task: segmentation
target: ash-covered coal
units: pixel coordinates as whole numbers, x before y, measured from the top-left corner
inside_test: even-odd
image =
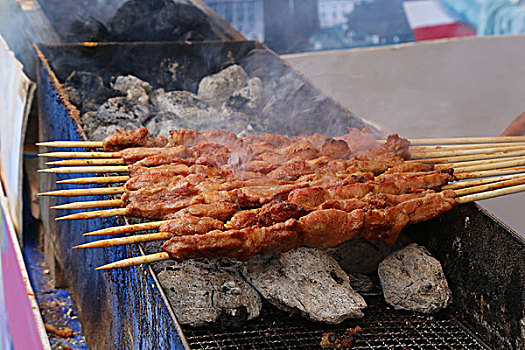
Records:
[[[189,260],[182,263],[178,263],[171,261],[165,264],[165,268],[158,274],[159,280],[170,303],[174,308],[177,318],[181,324],[185,324],[193,326],[202,326],[210,323],[228,328],[242,325],[247,321],[258,316],[262,305],[261,298],[254,288],[244,280],[239,271],[239,263],[224,259],[220,261],[204,260]]]
[[[436,312],[446,307],[451,301],[452,296],[439,261],[432,257],[427,249],[414,243],[390,255],[380,263],[378,272],[385,300],[396,309],[401,309],[424,313],[431,313]]]
[[[305,317],[315,321],[330,323],[339,323],[348,318],[363,317],[363,310],[366,306],[364,299],[351,287],[349,277],[340,267],[335,260],[325,253],[317,249],[303,247],[296,250],[281,254],[277,254],[271,257],[256,257],[247,262],[243,271],[244,277],[260,292],[263,297],[276,306],[288,311],[297,311]]]
[[[201,79],[199,95],[189,91],[166,91],[162,88],[153,89],[151,84],[132,75],[118,76],[106,87],[101,77],[91,72],[73,72],[65,87],[70,93],[74,104],[85,112],[82,117],[85,130],[91,139],[100,140],[113,133],[119,128],[131,129],[146,126],[153,134],[167,137],[170,129],[191,128],[204,130],[221,129],[229,130],[241,136],[247,136],[266,131],[260,118],[264,103],[262,81],[257,77],[249,78],[243,68],[237,65],[232,65],[217,73]],[[105,100],[105,96],[116,96]]]
[[[213,31],[205,14],[195,6],[167,0],[130,0],[121,5],[117,10],[113,17],[108,20],[106,25],[92,17],[79,18],[73,22],[66,39],[70,41],[91,41],[95,42],[116,41],[120,42],[127,41],[192,41],[215,40],[220,39]]]

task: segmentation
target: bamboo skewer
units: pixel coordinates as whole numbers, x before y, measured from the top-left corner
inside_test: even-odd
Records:
[[[57,152],[53,153],[47,153],[39,154],[39,156],[46,157],[68,158],[68,160],[45,163],[51,165],[94,165],[100,162],[100,165],[108,164],[126,164],[124,160],[120,158],[117,152]],[[497,153],[502,155],[506,153],[514,151],[514,152],[523,151],[519,154],[525,154],[525,144],[517,146],[498,147],[474,148],[470,146],[463,146],[467,149],[437,149],[417,152],[411,149],[411,156],[412,160],[426,159],[429,158],[461,156],[479,154],[493,154]],[[99,162],[94,162],[86,158],[94,159],[99,159]]]
[[[127,237],[116,238],[101,240],[96,241],[76,246],[71,249],[99,248],[118,246],[131,244],[136,243],[153,241],[164,240],[171,238],[173,236],[169,233],[165,232],[160,232],[158,233],[154,233],[148,234],[138,235]]]
[[[488,199],[510,194],[517,193],[525,191],[525,184],[490,190],[484,190],[485,186],[479,186],[476,190],[481,192],[457,197],[455,202],[458,204],[462,204],[484,199]],[[97,268],[97,270],[118,268],[135,266],[141,264],[161,261],[170,259],[169,254],[165,252],[159,252],[161,253],[152,254],[139,257],[129,258],[105,265]],[[143,241],[147,239],[150,240],[156,237],[160,237],[157,239],[166,239],[172,236],[162,232],[158,234],[153,234],[128,237],[124,239],[120,238],[100,241],[97,247],[105,247],[132,243]],[[96,246],[90,243],[89,243],[78,247],[79,248],[91,248]],[[160,238],[161,236],[167,238]]]
[[[157,253],[143,256],[126,259],[122,260],[102,266],[96,268],[96,270],[111,269],[119,268],[128,267],[154,262],[165,260],[170,260],[169,254],[165,252],[160,252],[162,253]]]
[[[130,211],[126,208],[116,208],[114,209],[104,210],[92,211],[77,213],[68,215],[61,217],[56,218],[55,221],[70,220],[81,220],[88,219],[103,218],[117,216],[126,216]]]
[[[60,158],[120,158],[120,154],[117,152],[88,152],[84,151],[84,152],[78,151],[80,152],[51,152],[38,154],[39,157]]]
[[[122,201],[119,198],[115,200],[110,200],[90,201],[76,202],[64,204],[62,205],[52,206],[51,209],[87,209],[100,208],[115,207],[119,207],[122,205]]]
[[[477,178],[481,178],[511,174],[518,174],[517,176],[525,176],[525,166],[504,168],[497,168],[501,166],[511,166],[508,164],[525,164],[525,160],[521,160],[517,162],[501,162],[471,167],[457,168],[458,172],[454,175],[457,180],[461,180]],[[82,189],[53,191],[39,194],[49,196],[77,196],[100,195],[117,194],[126,192],[125,187],[112,187],[108,188]],[[126,208],[116,208],[118,209],[102,210],[73,214],[58,218],[56,220],[74,220],[127,215]],[[110,200],[106,201],[94,201],[84,205],[85,202],[75,202],[52,208],[59,209],[77,209],[118,206],[123,203],[118,200]],[[462,188],[468,185],[464,185],[448,184],[443,189],[452,188]],[[490,183],[496,181],[488,180],[477,180],[482,184]],[[491,170],[481,170],[481,168],[487,168]]]
[[[503,152],[497,152],[477,154],[460,156],[455,156],[436,158],[409,160],[406,162],[411,163],[431,163],[435,164],[440,163],[447,163],[469,161],[480,160],[484,159],[503,158],[516,156],[525,155],[525,149],[519,151]]]
[[[51,141],[47,142],[40,142],[35,144],[38,146],[50,147],[65,148],[84,148],[82,147],[91,148],[102,148],[103,146],[103,141]]]
[[[454,175],[457,180],[471,179],[503,175],[523,173],[525,172],[525,165],[520,167],[515,167],[502,169],[498,169],[479,171],[475,171],[460,173]]]
[[[497,149],[506,148],[513,148],[525,147],[525,142],[512,142],[510,143],[490,143],[472,144],[450,145],[443,145],[421,146],[409,146],[409,151],[416,153],[431,152],[438,151],[461,150],[478,149],[499,148]]]
[[[518,178],[525,178],[525,174],[523,173],[521,174],[503,175],[501,176],[485,178],[475,180],[467,181],[456,182],[448,184],[442,187],[442,190],[446,190],[451,189],[451,190],[458,189],[486,184],[507,180]]]
[[[525,136],[509,136],[505,137],[500,136],[496,137],[469,137],[447,138],[437,138],[415,139],[408,139],[412,145],[436,145],[459,144],[464,144],[487,143],[496,143],[519,142],[525,142]]]
[[[501,169],[511,167],[516,167],[525,165],[525,158],[523,156],[520,160],[504,161],[494,163],[486,164],[481,164],[472,166],[458,167],[454,167],[454,172],[457,173],[469,172],[486,170],[495,169]]]
[[[518,185],[525,185],[525,178],[523,177],[509,180],[475,186],[454,190],[455,193],[459,196],[469,195],[475,193],[487,192],[487,191],[499,189],[507,187],[510,187]]]
[[[509,148],[489,148],[477,149],[455,150],[441,150],[430,152],[411,153],[410,155],[412,160],[433,158],[444,157],[450,157],[471,155],[486,154],[494,154],[503,155],[510,152],[521,152],[525,153],[525,147],[513,147]]]
[[[436,169],[447,168],[461,167],[466,166],[471,166],[483,164],[491,164],[506,161],[513,161],[523,159],[525,159],[525,157],[523,156],[517,156],[519,157],[500,158],[481,160],[470,161],[453,163],[447,163],[435,164],[434,166]]]
[[[163,221],[159,221],[142,223],[138,224],[126,225],[116,227],[112,227],[90,232],[83,235],[85,236],[108,235],[113,235],[129,233],[150,230],[159,228],[161,225],[168,222],[168,220]]]
[[[89,166],[67,167],[54,168],[46,169],[41,169],[37,172],[48,173],[57,173],[61,174],[80,173],[106,173],[110,172],[111,173],[116,172],[114,173],[123,172],[128,172],[128,166],[122,165],[124,166]]]
[[[495,198],[500,196],[512,194],[521,192],[525,191],[525,184],[521,184],[523,185],[518,185],[514,186],[497,189],[489,191],[475,193],[475,194],[466,195],[461,197],[456,198],[456,203],[461,204],[486,199]]]
[[[85,196],[104,195],[121,194],[126,192],[125,187],[104,187],[102,188],[90,188],[82,189],[62,190],[52,191],[48,192],[38,193],[38,196],[55,196],[68,197]]]
[[[54,173],[94,173],[98,172],[102,173],[111,172],[128,172],[129,168],[125,164],[123,160],[118,157],[113,159],[72,159],[46,163],[50,165],[62,165],[66,167],[63,167],[39,170],[39,172]],[[419,162],[432,163],[445,163],[447,167],[452,163],[457,163],[467,161],[479,161],[485,159],[510,158],[514,159],[518,156],[525,156],[525,148],[517,150],[513,149],[499,152],[484,153],[476,154],[469,154],[461,156],[450,156],[438,158],[418,159],[408,160],[409,163]],[[75,183],[70,180],[64,180],[60,183]],[[101,179],[95,183],[104,183]],[[108,183],[113,179],[107,179]]]
[[[44,164],[55,166],[76,166],[109,165],[124,165],[126,164],[124,160],[120,158],[103,158],[99,159],[70,159],[57,161],[47,162]]]
[[[76,178],[70,179],[62,180],[55,182],[58,184],[102,184],[117,183],[126,182],[130,177],[126,175],[122,176],[108,176],[86,177]]]
[[[447,138],[436,138],[414,139],[409,139],[412,145],[442,145],[465,144],[494,143],[504,143],[525,142],[525,136],[510,136],[504,137],[498,136],[500,137],[469,137]],[[55,147],[60,148],[76,147],[99,148],[103,147],[103,141],[51,141],[49,142],[43,142],[37,143],[37,146]],[[381,142],[385,142],[385,140],[380,140]]]

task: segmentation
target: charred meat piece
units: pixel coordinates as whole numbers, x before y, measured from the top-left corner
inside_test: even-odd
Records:
[[[118,130],[118,133],[106,137],[103,143],[104,150],[109,152],[118,151],[128,148],[135,147],[163,147],[168,144],[168,140],[163,137],[155,137],[149,133],[145,127],[138,128],[140,129],[126,131],[124,130]]]
[[[293,249],[301,245],[312,247],[335,247],[349,240],[358,235],[369,240],[378,238],[389,244],[393,243],[401,231],[407,224],[430,219],[439,215],[453,207],[455,195],[453,191],[445,191],[441,193],[429,193],[424,196],[408,200],[398,205],[381,209],[373,209],[365,211],[361,209],[357,209],[349,213],[341,210],[333,209],[316,210],[298,219],[290,219],[285,222],[262,228],[254,226],[238,230],[214,231],[198,236],[183,236],[175,237],[164,243],[163,248],[173,259],[181,261],[190,258],[209,258],[228,257],[241,260],[245,260],[257,254],[264,255],[278,251],[283,252]]]
[[[173,236],[192,235],[205,234],[211,231],[216,230],[224,230],[224,223],[216,219],[212,219],[211,217],[200,217],[189,215],[178,215],[180,216],[176,219],[171,220],[159,227],[159,232],[170,232]]]
[[[345,349],[353,347],[358,337],[358,333],[362,331],[361,327],[357,326],[354,328],[350,328],[346,330],[343,334],[339,334],[332,332],[324,333],[321,340],[320,344],[322,348],[329,349]]]
[[[297,220],[291,219],[283,223],[279,223],[266,228],[252,227],[239,230],[219,231],[212,231],[204,235],[194,236],[180,236],[174,237],[164,243],[163,248],[173,259],[181,261],[191,258],[215,258],[220,256],[232,258],[240,260],[246,260],[257,254],[270,254],[276,252],[285,252],[297,248],[300,244],[299,237],[297,233]]]
[[[270,226],[277,223],[285,221],[292,218],[297,219],[309,213],[303,208],[295,204],[286,202],[271,202],[257,209],[243,211],[237,212],[225,226],[229,229],[240,229],[252,226],[260,226],[258,227]]]

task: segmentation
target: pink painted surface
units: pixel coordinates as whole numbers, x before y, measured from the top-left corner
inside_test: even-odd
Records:
[[[0,238],[3,244],[0,245],[1,272],[0,277],[2,280],[3,292],[8,329],[12,344],[9,344],[15,349],[43,349],[40,339],[33,310],[29,300],[25,282],[20,271],[21,267],[17,259],[14,244],[19,244],[11,239],[14,235],[11,235],[3,212],[0,208]]]

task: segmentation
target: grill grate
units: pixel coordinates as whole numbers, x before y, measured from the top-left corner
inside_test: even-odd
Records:
[[[345,329],[359,325],[363,330],[359,335],[353,349],[402,350],[406,349],[437,350],[446,349],[485,350],[490,349],[467,330],[457,321],[445,313],[432,316],[424,316],[393,310],[378,298],[367,300],[369,306],[365,311],[365,317],[357,320],[348,320],[341,324],[334,326],[310,322],[298,316],[290,315],[269,305],[264,305],[262,317],[249,323],[241,329],[231,331],[215,330],[208,328],[190,328],[185,330],[185,334],[192,349],[238,349],[242,350],[255,349],[322,349],[319,344],[323,333],[328,332],[335,332],[342,333]]]

